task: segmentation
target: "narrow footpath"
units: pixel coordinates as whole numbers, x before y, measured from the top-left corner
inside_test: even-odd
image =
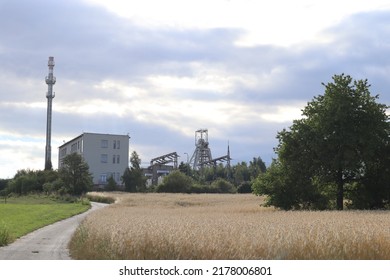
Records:
[[[83,213],[47,226],[30,233],[18,239],[14,242],[4,247],[0,247],[0,260],[71,260],[68,248],[68,244],[73,234],[83,219],[90,213],[109,205],[101,203],[91,202],[91,209]]]

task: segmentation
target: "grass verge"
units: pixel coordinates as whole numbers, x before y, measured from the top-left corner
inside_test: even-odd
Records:
[[[83,212],[90,208],[90,204],[83,200],[79,200],[71,203],[49,197],[36,195],[32,196],[14,197],[8,199],[6,204],[0,204],[0,246],[4,246],[12,242],[16,239],[30,232],[42,227]]]

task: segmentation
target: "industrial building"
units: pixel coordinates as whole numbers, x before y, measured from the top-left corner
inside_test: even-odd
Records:
[[[61,168],[64,158],[71,153],[79,153],[89,165],[89,170],[92,175],[94,185],[104,188],[109,178],[113,177],[117,184],[121,186],[121,177],[128,166],[129,158],[129,135],[119,135],[92,133],[82,133],[82,134],[71,140],[65,143],[59,147],[58,168]]]

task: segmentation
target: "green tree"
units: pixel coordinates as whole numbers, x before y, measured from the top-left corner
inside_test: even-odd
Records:
[[[164,182],[157,187],[157,192],[181,193],[186,193],[190,192],[193,182],[192,178],[186,175],[178,170],[176,170],[171,172],[171,173],[164,177],[163,181]]]
[[[142,192],[146,191],[146,179],[144,175],[140,166],[141,164],[141,160],[138,155],[136,151],[133,151],[130,158],[130,162],[131,166],[125,170],[123,175],[122,177],[122,181],[125,185],[125,191],[130,192]]]
[[[7,187],[10,180],[8,179],[0,179],[0,191],[4,190]]]
[[[311,180],[307,175],[296,173],[298,168],[291,168],[289,165],[283,164],[278,160],[274,160],[265,173],[261,173],[253,182],[252,187],[253,192],[258,195],[266,195],[264,206],[274,206],[286,210],[295,209],[293,210],[306,209],[318,209],[322,210],[328,208],[328,200],[326,195],[321,190],[320,185]]]
[[[66,156],[63,160],[63,164],[59,171],[59,176],[65,186],[67,193],[74,195],[80,195],[88,191],[92,188],[93,183],[91,174],[89,172],[89,167],[87,163],[83,160],[82,156],[76,153],[73,153]]]
[[[190,164],[186,163],[184,163],[183,161],[179,164],[178,168],[180,171],[181,172],[187,175],[187,176],[191,176],[192,172],[192,170]]]
[[[246,162],[242,161],[241,163],[237,163],[237,164],[233,166],[233,180],[235,185],[237,186],[244,182],[249,181],[251,180],[251,176],[250,171]]]
[[[106,191],[115,191],[117,187],[117,185],[115,179],[114,180],[113,176],[110,176],[107,182]]]
[[[337,210],[343,210],[345,192],[352,184],[356,189],[365,186],[369,193],[374,190],[368,187],[372,182],[368,175],[376,172],[383,167],[383,163],[378,163],[378,156],[388,144],[389,134],[389,122],[386,114],[387,106],[376,102],[377,96],[372,96],[369,90],[370,86],[366,80],[360,80],[354,81],[350,76],[342,74],[333,76],[333,81],[325,85],[325,93],[314,98],[302,111],[303,119],[295,120],[289,130],[282,130],[278,135],[279,144],[276,150],[278,157],[282,179],[275,173],[267,178],[271,181],[265,186],[263,177],[255,188],[257,193],[273,192],[269,187],[276,179],[281,194],[292,195],[289,190],[294,190],[290,207],[294,207],[296,203],[312,205],[312,199],[318,201],[333,197]],[[355,201],[363,198],[356,196]],[[387,181],[383,186],[389,185]]]
[[[249,166],[249,172],[251,179],[257,178],[259,174],[267,172],[266,171],[266,166],[264,162],[261,158],[262,157],[254,157],[252,161],[250,161]]]
[[[9,183],[7,192],[10,193],[14,193],[20,195],[26,194],[32,192],[38,192],[42,191],[42,186],[39,181],[38,176],[38,172],[33,170],[25,169],[23,170],[18,170],[14,177]]]

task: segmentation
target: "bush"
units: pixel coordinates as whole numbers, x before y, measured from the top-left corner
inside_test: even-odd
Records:
[[[168,175],[163,179],[163,183],[157,187],[157,192],[182,193],[189,193],[193,184],[193,182],[192,178],[177,170],[175,170]]]
[[[236,193],[237,191],[234,185],[231,183],[223,179],[220,178],[211,183],[211,188],[212,188],[216,190],[216,192],[221,193]]]
[[[99,195],[87,194],[86,197],[89,201],[97,202],[102,203],[110,204],[115,203],[115,199],[116,198],[107,196]]]
[[[251,182],[247,181],[246,181],[244,182],[243,182],[238,186],[237,191],[239,193],[252,193],[252,186]]]
[[[188,192],[193,193],[219,193],[219,190],[217,188],[213,187],[212,186],[207,184],[203,185],[203,184],[196,183],[192,185],[190,191]]]

